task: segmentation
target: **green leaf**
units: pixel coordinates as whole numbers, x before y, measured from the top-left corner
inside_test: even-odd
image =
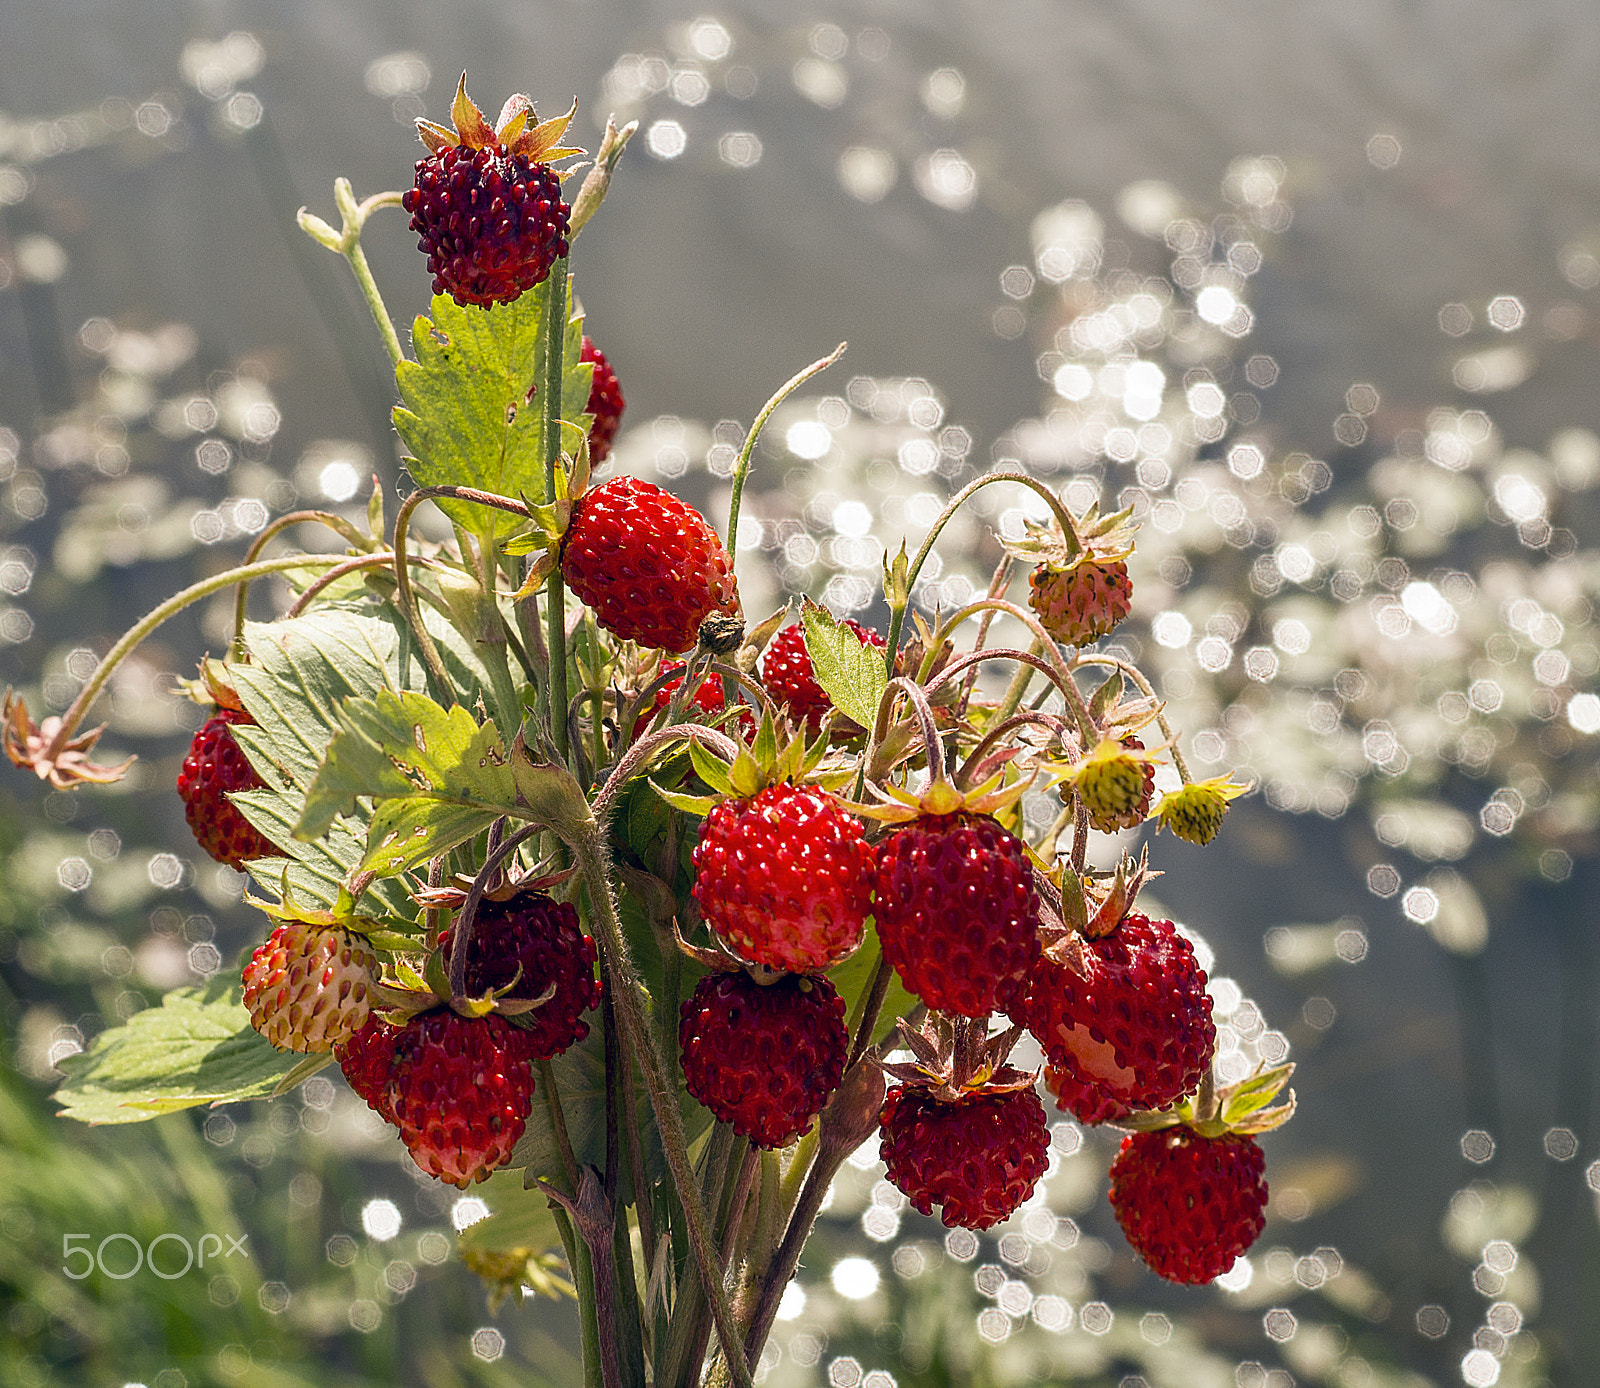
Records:
[[[102,1032],[84,1053],[60,1062],[67,1077],[55,1094],[65,1116],[93,1124],[136,1122],[189,1107],[257,1098],[272,1094],[284,1078],[303,1064],[305,1056],[278,1051],[251,1027],[238,981],[218,976],[201,988],[181,988],[167,994],[161,1005],[135,1014],[125,1025]]]
[[[488,308],[456,305],[448,294],[433,298],[431,319],[419,316],[412,329],[416,361],[401,360],[395,376],[403,404],[394,408],[394,425],[411,453],[410,473],[421,486],[466,486],[540,503],[547,501],[541,415],[535,389],[545,375],[542,321],[548,296],[548,280],[511,303]],[[592,379],[592,365],[581,362],[582,314],[570,316],[563,345],[562,416],[587,429],[585,410]],[[490,541],[518,525],[515,515],[464,502],[443,501],[438,504],[452,520]]]
[[[886,661],[881,649],[863,642],[852,629],[836,620],[827,610],[807,601],[802,611],[805,644],[818,683],[839,711],[862,727],[871,727],[876,720],[879,704],[888,682]]]
[[[370,818],[366,848],[358,865],[386,877],[398,874],[471,838],[503,814],[518,813],[516,785],[499,733],[492,720],[481,725],[459,704],[447,710],[423,694],[382,690],[373,698],[347,698],[338,710],[339,729],[307,794],[295,836],[315,838],[329,832],[337,815],[355,812],[362,797],[378,802]]]
[[[331,907],[342,881],[363,857],[367,838],[364,823],[333,823],[314,842],[294,838],[307,795],[329,745],[341,728],[338,708],[348,697],[373,696],[382,690],[422,692],[430,678],[408,628],[387,604],[322,605],[296,619],[265,624],[247,622],[245,634],[251,662],[229,666],[229,673],[255,725],[234,724],[234,736],[265,783],[264,788],[231,797],[248,819],[288,856],[252,862],[249,870],[264,889],[276,892],[287,865],[290,885],[301,898]],[[454,683],[469,697],[488,683],[473,651],[444,619],[424,613]],[[413,908],[398,888],[379,883],[373,889],[392,913],[409,916]]]

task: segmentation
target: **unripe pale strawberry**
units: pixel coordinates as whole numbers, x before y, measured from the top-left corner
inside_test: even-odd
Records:
[[[1030,603],[1048,634],[1068,645],[1087,645],[1108,634],[1131,610],[1132,586],[1124,559],[1105,559],[1086,553],[1062,569],[1042,564],[1030,573]]]
[[[255,952],[243,972],[243,1000],[255,1029],[280,1049],[302,1052],[326,1052],[350,1039],[368,1020],[370,990],[375,980],[376,956],[360,937],[337,926],[320,926],[300,921],[288,921],[278,926]]]

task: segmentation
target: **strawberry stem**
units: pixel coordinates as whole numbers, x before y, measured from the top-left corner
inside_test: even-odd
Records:
[[[1156,705],[1156,720],[1170,746],[1175,767],[1183,784],[1191,784],[1193,779],[1177,743],[1177,735],[1169,724],[1158,696],[1146,676],[1132,663],[1107,654],[1096,652],[1083,657],[1078,664],[1099,664],[1111,666],[1119,670],[1136,684]]]
[[[734,466],[731,481],[732,488],[726,532],[726,544],[730,559],[736,563],[737,554],[736,544],[743,490],[757,440],[773,413],[793,392],[810,379],[839,360],[847,348],[847,343],[841,342],[830,354],[804,368],[778,389],[755,418]]]
[[[564,258],[557,260],[550,271],[542,326],[545,342],[545,378],[541,390],[541,426],[544,439],[545,496],[552,499],[557,495],[556,481],[561,457],[561,409],[565,332],[568,316],[568,260]],[[549,649],[548,712],[551,731],[559,758],[565,763],[569,754],[569,732],[567,724],[568,695],[564,587],[559,564],[546,580],[548,645]]]
[[[349,521],[335,513],[317,510],[299,510],[277,517],[258,534],[244,556],[243,563],[247,565],[255,562],[268,542],[285,529],[296,524],[318,522],[326,525],[348,540],[351,544],[364,550],[370,550],[374,543],[371,537],[364,536]],[[236,657],[244,656],[243,635],[250,584],[248,580],[240,583],[236,597],[233,647]]]
[[[244,565],[207,578],[187,587],[155,608],[125,633],[102,659],[63,716],[46,752],[51,758],[59,753],[83,719],[114,670],[146,637],[167,620],[195,602],[236,583],[247,582],[259,577],[309,567],[331,566],[342,562],[342,556],[297,554]]]
[[[1062,529],[1069,558],[1081,552],[1083,545],[1077,534],[1073,518],[1059,498],[1044,484],[1022,472],[996,472],[987,474],[969,483],[954,495],[933,524],[908,569],[904,584],[907,603],[922,568],[943,528],[966,501],[979,490],[993,483],[1005,481],[1023,485],[1040,495],[1050,507]],[[886,657],[892,670],[904,624],[906,606],[892,605],[890,627],[886,642]]]
[[[642,999],[649,995],[633,963],[613,893],[608,852],[598,824],[592,820],[569,839],[589,895],[603,962],[627,1048],[638,1058],[660,1134],[663,1149],[685,1216],[692,1255],[711,1310],[722,1350],[740,1388],[754,1388],[749,1367],[741,1345],[719,1269],[706,1210],[693,1179],[675,1085],[668,1076],[655,1038],[644,1013]]]

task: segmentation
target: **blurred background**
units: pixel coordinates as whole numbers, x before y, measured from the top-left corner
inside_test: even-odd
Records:
[[[1215,1289],[1164,1286],[1125,1248],[1103,1197],[1113,1137],[1058,1122],[1051,1173],[1034,1202],[990,1238],[951,1233],[907,1210],[868,1150],[845,1168],[762,1369],[768,1383],[836,1387],[1057,1382],[1124,1388],[1589,1384],[1600,1380],[1596,783],[1600,272],[1600,17],[1577,1],[1383,0],[762,4],[196,2],[14,1],[0,10],[0,674],[40,711],[61,711],[119,632],[186,581],[230,566],[273,516],[307,503],[363,511],[372,484],[402,494],[387,363],[343,265],[294,229],[301,204],[330,219],[336,175],[365,195],[410,184],[417,115],[445,120],[458,73],[489,112],[520,89],[548,116],[579,98],[574,142],[594,147],[608,112],[641,122],[606,207],[574,249],[576,288],[629,400],[615,466],[669,485],[719,517],[742,432],[775,385],[846,338],[849,354],[780,412],[758,452],[738,558],[747,609],[761,614],[802,591],[870,621],[881,554],[921,535],[951,490],[994,466],[1026,465],[1083,505],[1125,497],[1142,518],[1133,619],[1115,641],[1152,673],[1201,775],[1236,769],[1259,782],[1210,850],[1157,840],[1155,899],[1203,942],[1230,1076],[1262,1060],[1295,1059],[1300,1116],[1265,1142],[1274,1205],[1264,1238]],[[162,628],[101,701],[109,748],[141,759],[112,791],[47,792],[16,773],[0,780],[0,1134],[10,1169],[0,1197],[0,1378],[9,1384],[564,1384],[579,1381],[571,1303],[492,1290],[528,1265],[515,1236],[468,1246],[487,1283],[462,1266],[457,1239],[489,1206],[423,1180],[358,1099],[322,1076],[280,1101],[92,1130],[54,1117],[56,1065],[175,986],[229,973],[265,931],[237,876],[196,851],[171,786],[200,712],[175,686],[229,639],[231,604],[219,599]],[[1028,503],[993,487],[950,530],[915,599],[928,612],[979,591]],[[377,216],[365,244],[403,338],[429,287],[402,213]],[[159,1236],[244,1238],[249,1253],[173,1276],[122,1269]],[[59,1251],[120,1236],[84,1281]]]

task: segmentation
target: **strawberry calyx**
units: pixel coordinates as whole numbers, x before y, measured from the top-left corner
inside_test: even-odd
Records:
[[[929,1014],[920,1028],[914,1028],[902,1017],[895,1022],[900,1041],[913,1057],[911,1062],[874,1061],[878,1068],[902,1086],[926,1091],[930,1097],[943,1102],[955,1102],[964,1096],[1004,1094],[1032,1087],[1037,1077],[1005,1063],[1024,1030],[1020,1025],[993,1036],[987,1034],[987,1021]]]
[[[1283,1092],[1296,1067],[1292,1061],[1272,1067],[1261,1065],[1243,1079],[1217,1088],[1211,1069],[1203,1075],[1197,1091],[1166,1110],[1141,1111],[1113,1121],[1117,1127],[1136,1132],[1157,1131],[1182,1125],[1211,1140],[1231,1134],[1257,1136],[1282,1126],[1294,1114],[1297,1105],[1293,1089]],[[1281,1093],[1285,1102],[1273,1105]]]
[[[567,114],[539,123],[532,102],[525,94],[515,94],[507,100],[494,126],[466,93],[464,71],[450,111],[454,129],[423,119],[416,120],[419,136],[433,155],[453,147],[464,147],[475,150],[497,146],[535,162],[548,164],[585,153],[581,148],[560,146],[560,142],[577,110],[576,97]]]
[[[1100,939],[1112,933],[1132,909],[1138,894],[1147,882],[1164,874],[1149,869],[1147,843],[1136,860],[1125,852],[1110,872],[1087,869],[1080,873],[1064,860],[1040,874],[1054,891],[1050,904],[1059,910],[1059,925],[1044,927],[1040,934],[1046,953],[1059,962],[1074,967],[1063,953],[1071,938]]]

